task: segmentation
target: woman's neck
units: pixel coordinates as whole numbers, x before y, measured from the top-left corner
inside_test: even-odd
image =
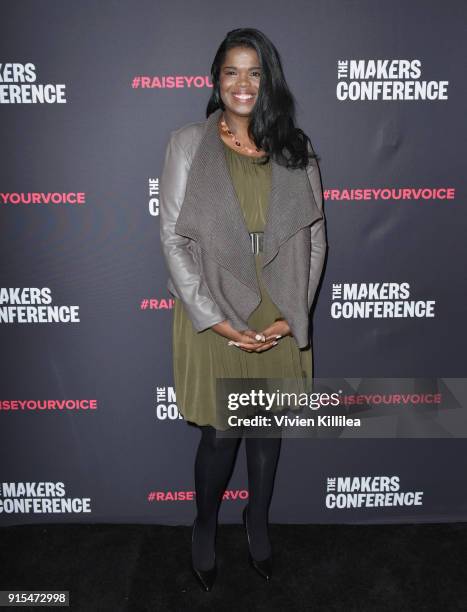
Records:
[[[242,116],[236,115],[230,112],[227,109],[223,111],[223,116],[229,128],[237,138],[243,142],[248,143],[250,140],[248,134],[248,129],[250,118],[249,116]]]

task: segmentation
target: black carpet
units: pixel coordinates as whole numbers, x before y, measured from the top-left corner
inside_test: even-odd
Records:
[[[298,610],[361,612],[397,611],[467,611],[467,523],[414,525],[319,525],[303,526],[271,525],[270,532],[274,553],[274,576],[269,584],[248,565],[246,536],[241,525],[219,525],[217,542],[218,578],[210,594],[202,592],[190,570],[191,528],[139,525],[60,525],[4,527],[0,529],[0,590],[70,590],[70,609],[84,612],[228,610]]]

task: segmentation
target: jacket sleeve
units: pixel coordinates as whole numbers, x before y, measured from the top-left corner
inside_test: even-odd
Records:
[[[317,160],[312,158],[307,168],[307,172],[316,202],[323,216],[310,226],[311,242],[311,250],[310,269],[308,295],[308,306],[310,311],[312,306],[321,276],[323,268],[327,247],[325,228],[325,218],[323,208],[323,196],[319,166]]]
[[[173,285],[177,292],[176,296],[182,301],[195,330],[200,332],[226,319],[222,312],[212,298],[193,253],[191,239],[175,233],[175,226],[184,198],[189,168],[189,164],[185,151],[177,141],[176,134],[172,131],[166,150],[163,169],[160,182],[159,208],[160,212],[160,236],[163,253]]]

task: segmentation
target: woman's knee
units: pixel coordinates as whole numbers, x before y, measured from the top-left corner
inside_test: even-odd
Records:
[[[215,452],[224,452],[234,450],[239,442],[240,438],[238,437],[222,436],[222,434],[212,426],[202,426],[202,442]]]

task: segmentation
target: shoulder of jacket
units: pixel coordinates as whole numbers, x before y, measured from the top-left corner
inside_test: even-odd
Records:
[[[316,157],[315,158],[316,153],[314,148],[310,142],[309,141],[307,148],[309,152],[311,155],[309,159],[309,167],[311,167],[311,169],[320,167],[319,166],[318,161]]]
[[[170,135],[171,141],[174,142],[184,150],[189,159],[192,157],[202,137],[205,127],[205,121],[189,122],[178,129],[172,131]]]

